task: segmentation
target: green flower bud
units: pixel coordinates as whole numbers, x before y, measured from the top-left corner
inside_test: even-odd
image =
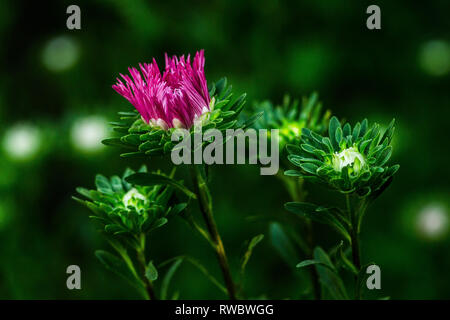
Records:
[[[350,166],[353,170],[353,172],[357,174],[360,172],[361,168],[365,166],[365,161],[364,156],[360,153],[356,147],[352,147],[345,149],[339,153],[333,154],[332,164],[335,171],[340,172],[342,171],[343,167]]]
[[[128,206],[134,207],[137,211],[140,209],[145,208],[148,202],[147,198],[145,196],[138,192],[139,191],[135,188],[131,188],[123,197],[123,203],[125,207],[130,207]]]

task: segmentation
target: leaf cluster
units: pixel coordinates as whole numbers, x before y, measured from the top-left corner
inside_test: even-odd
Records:
[[[178,141],[172,141],[172,135],[176,128],[169,128],[165,130],[158,126],[153,126],[147,123],[142,119],[137,111],[135,110],[129,112],[119,112],[119,121],[111,123],[113,130],[119,133],[120,137],[109,138],[102,141],[103,145],[118,146],[128,150],[128,152],[122,153],[120,157],[135,157],[158,156],[164,155],[170,153]],[[210,107],[211,111],[202,115],[200,119],[202,132],[213,128],[223,131],[230,129],[247,128],[257,117],[253,117],[246,122],[238,121],[238,117],[242,110],[246,101],[246,94],[243,94],[236,98],[233,98],[232,86],[227,84],[227,79],[223,78],[209,86],[209,93],[212,98]],[[189,129],[191,136],[197,131],[195,124]],[[204,144],[210,143],[205,140]]]
[[[355,193],[361,197],[372,196],[377,196],[383,191],[399,168],[399,165],[389,165],[388,162],[392,154],[392,146],[390,145],[395,128],[393,119],[387,128],[383,133],[379,124],[375,123],[370,128],[366,119],[352,127],[348,122],[343,126],[336,117],[332,117],[329,123],[328,136],[324,136],[306,128],[302,128],[301,143],[293,144],[287,146],[289,161],[300,169],[286,171],[285,175],[301,177],[324,185],[343,193]],[[363,164],[357,159],[354,164],[348,164],[338,171],[333,164],[337,155],[350,147],[364,158]]]
[[[149,233],[153,230],[161,227],[166,224],[171,217],[177,215],[186,207],[187,203],[177,203],[172,205],[169,203],[174,192],[174,187],[167,183],[163,183],[144,186],[133,185],[128,179],[134,176],[144,174],[152,174],[158,177],[161,182],[164,178],[168,181],[173,181],[171,178],[161,173],[147,173],[147,168],[143,167],[136,173],[130,169],[126,169],[122,177],[116,176],[109,178],[102,175],[97,175],[95,179],[96,189],[90,190],[83,188],[77,188],[77,192],[85,199],[74,197],[74,199],[86,206],[94,213],[90,218],[98,222],[102,228],[103,233],[110,239],[119,240],[135,248],[139,248],[141,244],[139,242],[139,235],[145,235]],[[136,201],[128,203],[124,201],[126,194],[131,193],[138,193],[140,197]]]
[[[323,133],[327,130],[328,124],[331,114],[328,110],[323,112],[322,104],[318,99],[318,93],[313,93],[308,97],[303,97],[301,102],[297,99],[291,99],[289,95],[285,95],[282,104],[276,106],[271,102],[267,100],[259,103],[255,103],[254,108],[257,112],[263,112],[263,115],[252,125],[256,129],[280,129],[280,142],[282,146],[292,143],[299,142],[302,128],[308,128],[316,132]]]

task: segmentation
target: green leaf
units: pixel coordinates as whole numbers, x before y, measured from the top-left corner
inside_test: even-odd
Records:
[[[103,193],[110,194],[114,193],[113,192],[112,186],[111,186],[109,181],[105,176],[98,174],[97,173],[95,180],[95,184],[97,188],[97,190]]]
[[[167,299],[167,297],[169,285],[176,271],[179,267],[185,258],[181,257],[176,259],[167,272],[164,277],[162,281],[161,288],[161,299],[163,300]]]
[[[128,145],[122,142],[120,138],[108,138],[103,140],[102,139],[101,143],[107,146],[123,147],[126,148],[133,149],[136,147]]]
[[[296,265],[296,268],[301,268],[313,265],[322,265],[328,268],[332,268],[330,269],[334,271],[334,267],[331,266],[320,261],[316,260],[308,259],[310,260],[305,260],[301,262]]]
[[[392,154],[392,148],[393,147],[389,146],[382,152],[380,154],[377,158],[377,164],[378,166],[382,166],[386,164],[390,158]]]
[[[139,137],[141,141],[160,141],[162,136],[163,136],[165,131],[163,130],[156,130],[144,134]]]
[[[365,136],[366,133],[368,128],[368,120],[366,119],[364,119],[361,124],[360,133],[359,131],[359,136],[360,138]]]
[[[196,199],[196,195],[192,192],[186,187],[180,183],[166,176],[160,174],[152,173],[135,173],[135,174],[128,176],[125,180],[130,183],[142,186],[166,185],[169,185],[181,191],[190,197]]]
[[[145,158],[145,153],[139,151],[137,152],[129,152],[120,154],[120,157],[125,158]]]
[[[152,222],[151,228],[147,231],[144,232],[148,232],[150,231],[158,228],[163,226],[164,225],[168,222],[167,218],[163,218],[165,217],[157,219],[153,224]]]
[[[360,131],[361,127],[361,124],[358,122],[354,127],[353,129],[352,136],[354,142],[356,142],[359,136]]]
[[[252,253],[255,246],[263,240],[264,236],[263,233],[252,238],[251,241],[250,241],[247,249],[243,256],[241,266],[241,273],[242,277],[244,275],[246,266],[250,258]]]
[[[149,150],[147,150],[144,154],[148,156],[160,156],[164,154],[164,146],[162,146]]]
[[[330,119],[329,126],[329,134],[330,140],[332,144],[334,151],[339,151],[339,144],[336,140],[336,132],[339,127],[340,129],[340,123],[338,119],[334,116]]]
[[[114,234],[122,232],[126,230],[120,226],[115,224],[109,224],[105,226],[104,230],[108,233]]]
[[[138,118],[130,127],[128,131],[131,133],[146,133],[144,132],[152,129],[150,125],[146,123],[140,118]]]
[[[357,282],[356,280],[357,289],[356,291],[358,296],[360,297],[355,297],[355,299],[360,299],[361,297],[362,292],[366,289],[367,289],[366,283],[367,279],[370,275],[366,273],[367,269],[370,265],[375,265],[375,263],[373,261],[362,266],[357,275]]]
[[[85,204],[89,201],[85,200],[84,200],[74,196],[71,197],[71,198],[76,201],[83,205],[87,205]]]
[[[388,144],[391,142],[393,134],[395,130],[395,126],[394,128],[395,122],[395,117],[389,124],[381,139],[382,143],[386,138]]]
[[[316,92],[313,92],[309,98],[310,99],[304,99],[303,102],[304,107],[303,108],[300,119],[302,120],[306,120],[310,117],[311,109],[312,111],[317,102],[318,96]]]
[[[295,266],[297,261],[299,261],[299,257],[297,251],[294,246],[292,242],[284,230],[280,223],[271,223],[269,226],[270,239],[272,244],[278,252],[288,265],[292,267]]]
[[[295,170],[286,170],[284,173],[284,175],[289,176],[299,177],[303,177],[305,175],[299,171]]]
[[[356,275],[358,274],[358,271],[354,265],[346,256],[343,250],[343,242],[342,240],[338,249],[339,257],[343,263],[343,266],[350,271]]]
[[[327,146],[329,154],[330,153],[334,153],[334,150],[331,142],[329,138],[328,137],[324,137],[322,140],[322,143],[326,146]]]
[[[351,127],[349,123],[346,123],[344,126],[342,132],[343,130],[343,136],[346,137],[350,135],[351,135]]]
[[[239,113],[242,109],[245,103],[246,95],[246,93],[244,93],[236,99],[232,105],[231,104],[230,110],[233,110],[237,112],[235,113]]]
[[[119,117],[120,116],[129,117],[134,117],[138,116],[138,113],[134,111],[127,112],[123,111],[122,111],[118,112]]]
[[[89,190],[85,188],[79,187],[75,189],[77,190],[76,191],[80,194],[89,199],[93,199],[91,197],[91,194]]]
[[[301,147],[303,150],[309,153],[314,154],[316,150],[316,148],[310,145],[305,143],[306,144],[302,144]]]
[[[388,176],[392,176],[397,172],[400,167],[400,165],[396,164],[398,165],[396,165],[389,167],[390,168],[386,170],[385,174],[386,178]]]
[[[158,272],[156,268],[153,263],[153,261],[150,261],[147,266],[145,271],[145,275],[148,280],[153,281],[157,280],[158,276]]]
[[[154,149],[160,147],[160,141],[156,140],[148,140],[139,145],[139,151],[146,152],[146,151]]]
[[[90,210],[96,214],[102,216],[100,215],[104,214],[102,210],[96,205],[93,203],[89,201],[86,201],[85,204]]]
[[[315,143],[315,146],[316,144],[317,148],[322,149],[324,148],[323,138],[322,136],[318,134],[313,131],[311,131],[310,134]]]
[[[302,169],[308,173],[312,174],[316,174],[318,167],[318,166],[312,163],[301,163],[300,166]]]
[[[188,204],[186,203],[181,203],[177,204],[171,208],[169,213],[171,217],[179,214],[181,212],[186,208]]]
[[[101,250],[97,250],[95,253],[96,256],[105,267],[109,270],[117,274],[122,277],[128,281],[134,286],[139,289],[142,289],[142,284],[130,270],[124,261],[112,254],[106,251]]]
[[[302,151],[300,147],[296,145],[291,144],[287,144],[286,147],[286,149],[288,153],[293,155],[301,153]]]
[[[207,269],[199,262],[195,259],[191,257],[187,256],[179,256],[181,257],[176,257],[164,262],[159,265],[159,269],[160,268],[169,263],[178,259],[182,259],[187,262],[188,262],[198,269],[201,272],[222,292],[226,295],[228,293],[224,286],[213,276],[209,273]]]
[[[226,77],[224,77],[222,78],[216,82],[215,83],[215,90],[217,95],[220,95],[227,86],[227,81]]]
[[[369,201],[372,202],[378,198],[387,188],[392,182],[393,178],[392,176],[386,180],[380,187],[372,192],[369,197]]]
[[[347,230],[344,226],[334,215],[331,211],[325,208],[317,206],[313,204],[300,202],[289,202],[284,205],[287,210],[293,213],[298,214],[305,217],[317,222],[329,225],[337,230],[346,240],[350,241],[350,236]]]
[[[366,140],[362,142],[359,148],[359,151],[364,154],[368,154],[368,150],[366,150],[368,145],[369,145],[372,140],[370,139],[368,140]]]
[[[114,192],[119,192],[123,191],[122,179],[118,176],[112,176],[110,180],[111,180],[111,185]]]
[[[216,110],[220,109],[226,105],[230,102],[230,101],[226,99],[219,102],[216,102],[214,106],[214,110]],[[222,113],[221,116],[225,118],[232,115],[234,115],[237,113],[234,111],[226,111]]]
[[[336,142],[339,146],[341,142],[343,137],[343,133],[341,128],[339,126],[336,130],[335,135]]]
[[[124,136],[120,138],[122,142],[124,142],[132,145],[137,146],[141,143],[140,136],[139,134],[131,134]]]
[[[257,113],[248,119],[243,123],[242,128],[245,129],[249,127],[257,121],[264,113],[264,111],[260,111],[262,112]]]
[[[329,257],[327,253],[320,247],[316,247],[314,250],[313,258],[321,263],[316,265],[316,269],[319,276],[319,280],[328,291],[333,299],[340,300],[348,299],[347,293],[342,280],[339,276],[334,270],[336,270]]]
[[[237,122],[237,120],[233,120],[233,121],[226,122],[217,127],[218,130],[224,130],[229,129],[234,127]]]

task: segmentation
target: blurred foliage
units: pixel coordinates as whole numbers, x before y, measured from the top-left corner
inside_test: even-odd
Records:
[[[73,2],[52,0],[45,3],[5,0],[0,11],[0,57],[2,74],[0,81],[0,298],[17,299],[140,298],[121,278],[105,271],[94,255],[94,249],[107,247],[106,242],[89,222],[88,213],[70,198],[78,185],[88,186],[95,174],[114,175],[129,167],[140,168],[142,161],[121,159],[114,148],[92,148],[92,139],[101,140],[104,128],[96,122],[83,131],[86,143],[74,146],[74,136],[79,137],[79,120],[96,115],[113,122],[115,112],[122,111],[128,104],[110,88],[117,74],[130,66],[155,58],[162,62],[164,52],[179,54],[205,49],[207,79],[213,82],[226,75],[237,92],[248,92],[247,101],[280,101],[286,92],[296,99],[317,90],[324,105],[335,115],[353,122],[366,117],[372,122],[387,123],[394,117],[398,121],[392,161],[402,166],[388,192],[367,213],[362,232],[363,261],[377,261],[382,271],[382,295],[397,299],[450,298],[450,239],[446,229],[436,238],[423,237],[415,226],[428,216],[427,225],[441,224],[449,214],[449,188],[448,151],[443,142],[448,137],[450,96],[449,85],[450,2],[435,0],[423,4],[401,1],[377,1],[382,13],[382,30],[370,32],[365,26],[367,2],[354,0],[344,2],[335,0],[281,1],[270,0],[189,2],[183,1],[105,0],[77,1],[82,13],[82,30],[66,30],[66,8]],[[217,219],[234,274],[238,275],[239,258],[246,247],[243,242],[257,234],[272,235],[263,239],[246,266],[246,292],[249,297],[302,298],[304,274],[293,265],[303,259],[300,252],[285,251],[280,256],[278,248],[292,248],[280,234],[284,212],[283,205],[290,198],[275,176],[260,176],[258,167],[238,165],[213,167],[213,192]],[[173,223],[154,231],[151,247],[156,264],[178,255],[188,254],[201,262],[219,279],[220,273],[214,255],[201,238],[194,236],[182,219],[174,219]],[[182,298],[224,298],[223,294],[192,265],[187,264],[172,279]],[[80,265],[82,273],[82,291],[66,289],[66,267],[72,264]],[[329,249],[341,239],[320,226],[314,228],[321,248]],[[310,199],[332,196],[319,187],[308,186]],[[148,170],[159,168],[167,172],[167,163],[153,159]],[[17,157],[8,146],[20,146],[27,156]],[[437,203],[440,214],[424,214],[429,206]]]

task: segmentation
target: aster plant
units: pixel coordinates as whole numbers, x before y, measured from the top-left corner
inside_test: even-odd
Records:
[[[353,126],[348,123],[343,124],[334,116],[329,123],[328,136],[324,136],[306,128],[302,128],[301,142],[287,146],[289,161],[299,169],[287,170],[284,175],[302,178],[324,186],[342,195],[345,204],[339,207],[301,202],[290,202],[285,204],[286,209],[294,213],[331,226],[336,230],[351,247],[352,261],[348,260],[344,254],[339,255],[344,264],[356,275],[362,271],[361,264],[359,238],[363,218],[368,206],[387,189],[400,165],[390,165],[389,160],[392,154],[391,142],[395,129],[393,120],[383,132],[378,124],[373,124],[370,128],[367,119]],[[303,266],[318,263],[322,267],[327,259],[321,249],[314,253],[319,259],[304,262],[298,265]],[[356,298],[360,297],[358,284]]]
[[[163,156],[169,154],[175,146],[171,136],[177,128],[187,129],[192,136],[200,129],[205,130],[214,128],[220,130],[246,128],[258,117],[252,117],[246,121],[238,121],[238,117],[244,107],[245,94],[233,99],[232,91],[225,78],[208,86],[205,75],[205,63],[204,50],[197,52],[192,62],[190,56],[172,57],[165,56],[165,69],[162,75],[155,60],[149,64],[143,64],[139,66],[140,71],[135,68],[129,68],[130,75],[123,75],[112,88],[131,103],[135,110],[119,113],[119,121],[112,123],[114,130],[120,133],[120,137],[110,138],[103,141],[104,144],[123,147],[129,151],[121,154],[122,157],[144,157]],[[191,226],[207,239],[215,251],[224,279],[227,292],[230,299],[237,299],[236,285],[233,280],[222,240],[218,231],[213,212],[213,203],[209,188],[208,166],[203,165],[190,165],[190,172],[194,187],[193,193],[183,186],[183,190],[189,197],[198,201],[206,229],[196,222],[192,216],[185,216]],[[161,180],[157,174],[138,173],[127,177],[128,182],[140,185],[153,185]],[[213,141],[202,141],[203,146]],[[163,179],[167,183],[172,182]]]
[[[205,57],[202,49],[193,56],[165,56],[165,69],[161,72],[156,61],[140,64],[138,68],[128,68],[129,74],[121,74],[112,88],[131,104],[132,109],[119,113],[119,119],[111,124],[119,136],[103,140],[104,145],[123,147],[122,158],[139,157],[145,160],[170,154],[183,137],[174,134],[177,129],[184,129],[195,142],[195,134],[213,128],[222,131],[229,129],[244,129],[252,126],[256,129],[279,129],[281,149],[286,159],[280,164],[284,174],[279,175],[293,201],[285,204],[285,208],[299,217],[301,233],[288,233],[298,225],[289,222],[284,229],[279,223],[271,224],[271,237],[286,245],[294,237],[308,259],[299,263],[297,267],[315,266],[312,275],[315,299],[321,297],[319,279],[334,299],[345,299],[349,297],[339,274],[341,267],[356,275],[355,297],[360,298],[364,269],[361,265],[359,238],[363,216],[368,207],[390,184],[399,166],[388,164],[392,151],[391,142],[394,131],[394,121],[382,132],[378,123],[370,127],[366,119],[353,127],[348,123],[342,123],[328,111],[324,111],[316,93],[300,102],[286,97],[281,105],[276,107],[268,101],[256,105],[256,114],[247,117],[245,121],[238,119],[245,105],[245,94],[235,97],[225,78],[208,85],[205,74]],[[168,176],[160,171],[148,172],[145,167],[137,172],[127,169],[122,177],[116,176],[109,178],[100,175],[96,177],[96,190],[76,189],[83,198],[73,197],[94,212],[91,218],[99,224],[103,233],[115,252],[97,251],[96,255],[105,266],[124,277],[150,299],[167,298],[168,284],[175,271],[183,261],[192,263],[232,300],[243,297],[243,278],[246,266],[255,246],[264,239],[262,234],[250,240],[241,261],[241,281],[237,284],[233,279],[224,245],[215,221],[213,201],[209,187],[210,181],[209,166],[204,164],[187,164],[193,187],[175,177],[175,166]],[[162,227],[174,216],[180,216],[211,245],[216,255],[224,281],[224,286],[218,281],[195,259],[185,256],[175,257],[155,266],[148,249],[153,231]],[[339,205],[306,203],[305,181],[320,184],[343,196]],[[331,225],[344,240],[328,252],[317,246],[312,235],[312,221]],[[204,222],[198,223],[188,204],[197,202]],[[193,147],[191,153],[215,141],[201,139],[200,144]],[[159,286],[159,269],[169,265],[169,269]]]
[[[286,145],[294,143],[300,140],[301,136],[301,129],[307,128],[316,132],[321,133],[326,132],[331,114],[329,110],[323,111],[322,103],[318,99],[318,93],[313,93],[308,97],[303,97],[300,102],[298,99],[292,99],[289,95],[285,95],[281,104],[275,106],[269,99],[260,103],[255,103],[254,109],[259,112],[263,112],[263,115],[254,123],[253,127],[257,129],[280,129],[280,150],[283,150]]]
[[[118,146],[131,151],[120,154],[122,157],[151,156],[169,154],[175,145],[171,138],[174,131],[178,128],[188,129],[193,134],[200,126],[203,131],[213,128],[221,130],[242,128],[244,124],[238,122],[237,117],[242,110],[245,102],[245,93],[236,99],[232,99],[232,91],[225,78],[211,84],[208,89],[204,71],[205,59],[203,50],[197,52],[192,63],[190,56],[186,58],[182,56],[169,58],[166,53],[166,66],[162,75],[155,60],[150,64],[140,64],[140,72],[135,68],[129,68],[130,75],[121,75],[122,79],[118,79],[113,88],[115,90],[132,104],[135,110],[124,112],[119,112],[119,121],[112,123],[113,129],[121,134],[122,136],[103,140],[103,144]]]
[[[149,237],[153,231],[164,226],[171,218],[180,214],[185,208],[188,203],[172,201],[175,187],[163,184],[156,184],[152,186],[139,186],[128,183],[125,179],[136,172],[128,168],[122,177],[116,176],[109,178],[98,174],[95,179],[96,189],[90,190],[83,188],[77,188],[77,191],[83,198],[73,197],[77,201],[88,207],[94,214],[89,217],[98,223],[101,232],[105,237],[116,253],[112,253],[102,250],[96,251],[96,256],[107,268],[123,277],[139,290],[147,298],[156,299],[157,295],[153,283],[158,277],[158,272],[152,260],[148,258],[148,251]],[[145,173],[147,168],[141,167],[140,172]],[[171,178],[158,172],[161,177]]]
[[[301,133],[304,128],[323,134],[327,131],[331,112],[328,110],[324,111],[322,103],[319,100],[319,95],[315,92],[308,97],[303,97],[301,101],[297,99],[293,99],[289,96],[285,95],[280,105],[275,105],[271,102],[267,100],[260,103],[255,103],[254,108],[257,112],[263,112],[263,115],[252,125],[256,129],[279,129],[279,143],[282,154],[280,164],[281,169],[277,175],[290,195],[292,201],[305,201],[307,193],[304,183],[304,179],[300,177],[294,179],[284,175],[284,171],[295,167],[287,159],[286,145],[293,144],[297,144],[301,142]],[[299,243],[299,249],[308,257],[312,257],[313,253],[314,245],[313,227],[310,219],[303,217],[286,215],[287,222],[282,226],[278,224],[271,225],[272,233],[278,233],[282,232],[287,239],[295,239],[298,241],[292,241],[292,247],[295,243]],[[312,290],[314,298],[320,298],[320,290],[317,275],[315,270],[311,270],[312,286]]]
[[[279,129],[279,143],[282,154],[286,155],[286,145],[300,143],[301,139],[301,132],[303,128],[306,128],[322,134],[326,132],[331,112],[328,110],[323,112],[322,104],[318,99],[318,94],[314,93],[307,97],[303,97],[301,102],[297,99],[293,100],[286,94],[281,105],[274,106],[269,100],[259,103],[255,103],[254,110],[263,114],[256,120],[252,126],[256,129]],[[286,178],[282,171],[292,168],[292,164],[283,156],[280,163],[282,169],[277,176],[282,180],[292,199],[298,201],[303,200],[306,194],[303,188],[303,179],[300,178],[295,180]]]

